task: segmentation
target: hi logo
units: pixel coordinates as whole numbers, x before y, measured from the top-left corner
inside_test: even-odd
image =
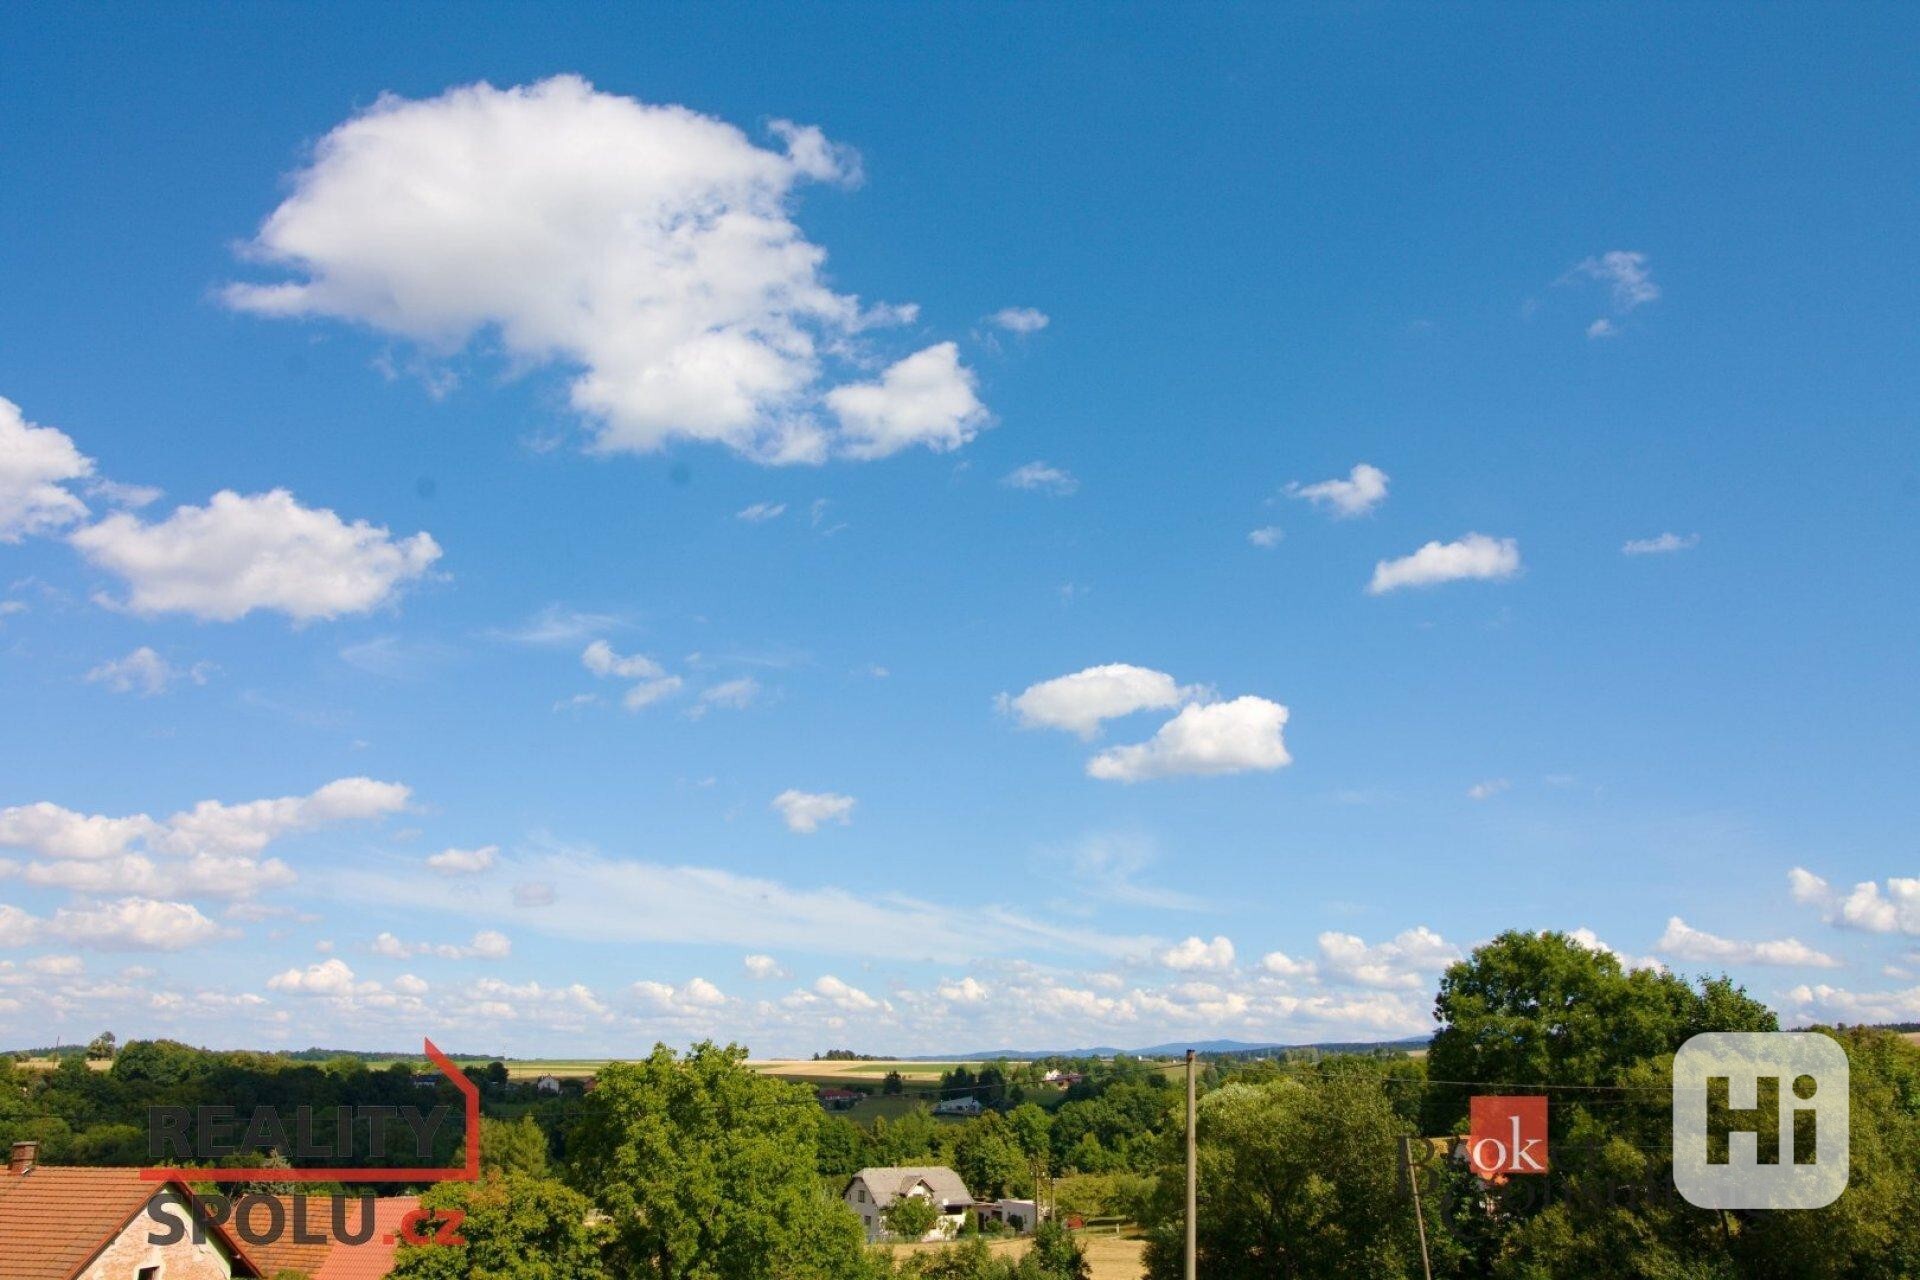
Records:
[[[1543,1096],[1475,1096],[1470,1101],[1470,1128],[1467,1152],[1472,1170],[1484,1179],[1499,1182],[1509,1176],[1543,1174],[1548,1171],[1548,1099]]]
[[[1705,1033],[1692,1037],[1676,1055],[1673,1068],[1673,1177],[1676,1188],[1691,1205],[1715,1209],[1813,1209],[1832,1203],[1845,1189],[1850,1175],[1850,1067],[1843,1048],[1828,1036],[1807,1032],[1757,1032],[1753,1033]]]

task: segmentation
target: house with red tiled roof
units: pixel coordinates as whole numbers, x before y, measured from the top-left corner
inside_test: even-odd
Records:
[[[36,1143],[15,1143],[0,1179],[0,1279],[23,1280],[265,1280],[290,1271],[315,1280],[381,1280],[391,1271],[402,1220],[420,1206],[417,1196],[374,1199],[370,1213],[359,1200],[347,1199],[337,1220],[330,1196],[312,1195],[300,1206],[289,1196],[248,1198],[278,1202],[278,1213],[255,1202],[242,1221],[216,1225],[186,1184],[144,1180],[137,1169],[39,1165]]]
[[[207,1222],[190,1190],[183,1185],[142,1180],[137,1169],[43,1166],[37,1163],[37,1143],[14,1143],[0,1182],[0,1275],[12,1280],[221,1280],[262,1274],[242,1253],[238,1242],[222,1228]]]

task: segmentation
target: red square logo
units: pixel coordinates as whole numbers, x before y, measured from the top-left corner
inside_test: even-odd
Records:
[[[1544,1096],[1475,1096],[1470,1102],[1469,1162],[1475,1173],[1490,1180],[1503,1181],[1507,1176],[1543,1174],[1548,1170],[1548,1099]]]

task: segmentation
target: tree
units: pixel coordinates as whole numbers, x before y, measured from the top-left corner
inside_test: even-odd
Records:
[[[116,1037],[111,1031],[106,1031],[93,1039],[87,1047],[86,1055],[89,1060],[103,1060],[110,1059],[114,1056],[117,1042]]]
[[[604,1257],[612,1232],[593,1220],[591,1201],[557,1181],[491,1169],[477,1183],[443,1182],[421,1197],[424,1209],[457,1209],[466,1214],[458,1229],[465,1246],[401,1245],[391,1274],[394,1280],[612,1280]]]
[[[497,1168],[504,1172],[540,1177],[546,1175],[548,1164],[548,1145],[545,1133],[530,1116],[524,1116],[513,1122],[483,1117],[481,1121],[481,1148],[483,1168]]]
[[[842,1280],[867,1274],[871,1266],[859,1221],[845,1205],[823,1192],[816,1170],[818,1130],[822,1117],[810,1087],[780,1081],[746,1069],[744,1048],[703,1042],[681,1057],[661,1044],[643,1061],[612,1064],[600,1073],[598,1087],[583,1100],[581,1117],[569,1140],[570,1178],[609,1217],[616,1236],[610,1263],[620,1275],[644,1275],[653,1280],[752,1280]]]
[[[882,1218],[889,1232],[897,1238],[906,1241],[919,1241],[935,1228],[941,1217],[940,1207],[927,1197],[914,1195],[900,1195],[882,1213]]]
[[[1199,1108],[1199,1272],[1213,1280],[1259,1280],[1333,1276],[1402,1277],[1418,1266],[1412,1220],[1398,1191],[1398,1146],[1408,1130],[1377,1084],[1358,1079],[1332,1079],[1310,1085],[1283,1079],[1260,1085],[1233,1083],[1204,1096]],[[1180,1146],[1171,1140],[1155,1203],[1147,1257],[1151,1280],[1174,1280],[1183,1268],[1184,1179]]]
[[[1014,1192],[1031,1189],[1028,1162],[1010,1124],[998,1113],[988,1112],[965,1126],[953,1149],[953,1167],[976,1197],[996,1199]]]
[[[1090,1280],[1091,1273],[1082,1247],[1070,1232],[1056,1222],[1049,1221],[1041,1224],[1035,1230],[1031,1248],[1021,1260],[1015,1272],[1016,1280]]]
[[[883,1079],[882,1092],[884,1096],[899,1096],[904,1093],[904,1080],[899,1070],[888,1070]]]

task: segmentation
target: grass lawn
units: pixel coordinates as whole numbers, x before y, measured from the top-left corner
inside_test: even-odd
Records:
[[[1140,1280],[1145,1275],[1144,1240],[1107,1235],[1080,1235],[1079,1240],[1085,1250],[1092,1280]],[[1031,1245],[1028,1239],[990,1241],[989,1248],[996,1255],[1014,1258],[1022,1257]],[[896,1244],[889,1246],[895,1256],[951,1248],[946,1244]]]

